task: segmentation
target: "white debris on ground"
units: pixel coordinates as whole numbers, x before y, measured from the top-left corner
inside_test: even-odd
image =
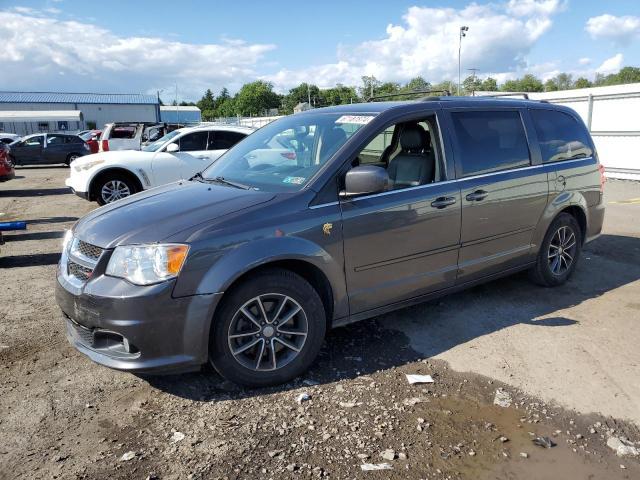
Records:
[[[176,443],[181,441],[184,440],[185,436],[185,434],[178,431],[175,431],[171,437],[171,443]]]
[[[512,398],[510,393],[506,391],[501,388],[496,390],[494,400],[494,404],[504,408],[510,407],[512,403]]]
[[[616,451],[617,456],[638,456],[640,453],[639,448],[635,447],[633,443],[623,438],[612,436],[607,441],[607,446]]]
[[[406,377],[410,385],[411,384],[412,384],[434,383],[434,381],[431,375],[409,374],[406,374]]]
[[[131,460],[136,457],[136,452],[132,451],[129,451],[125,453],[120,457],[120,461],[127,461]]]
[[[392,470],[393,469],[392,465],[391,465],[387,463],[373,464],[369,463],[364,463],[366,464],[361,464],[361,470],[366,471],[388,470]]]
[[[311,400],[311,396],[309,393],[305,392],[303,392],[296,397],[296,401],[298,404],[302,404],[303,402]]]

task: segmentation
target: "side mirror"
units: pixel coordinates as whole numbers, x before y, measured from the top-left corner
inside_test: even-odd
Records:
[[[358,195],[378,193],[388,190],[389,180],[387,170],[381,167],[372,165],[367,165],[363,166],[358,166],[353,168],[346,173],[345,180],[345,190],[339,193],[341,197],[349,197]]]
[[[178,145],[175,143],[170,143],[166,148],[165,152],[166,151],[168,153],[174,153],[179,151],[180,150]]]

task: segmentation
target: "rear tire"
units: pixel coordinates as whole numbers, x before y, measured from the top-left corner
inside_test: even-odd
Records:
[[[137,189],[135,184],[128,176],[117,173],[111,173],[98,178],[96,181],[94,188],[94,195],[97,202],[101,206],[105,205],[137,193]]]
[[[578,223],[574,217],[567,213],[561,213],[552,223],[545,236],[537,256],[536,263],[529,272],[530,277],[532,281],[542,286],[551,287],[562,285],[569,279],[575,270],[582,249],[582,232]]]
[[[224,378],[238,384],[249,387],[263,387],[281,384],[289,381],[306,371],[319,353],[326,331],[326,316],[323,304],[316,290],[302,277],[288,270],[272,269],[255,275],[228,292],[214,318],[210,336],[209,351],[210,364]]]

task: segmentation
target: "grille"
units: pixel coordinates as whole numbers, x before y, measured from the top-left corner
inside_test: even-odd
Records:
[[[88,258],[97,261],[102,253],[103,249],[80,240],[78,240],[76,248],[79,253]]]
[[[68,263],[68,271],[69,275],[71,275],[84,282],[90,278],[93,271],[92,269],[88,268],[69,260]]]
[[[82,343],[87,346],[93,346],[94,340],[93,330],[81,326],[72,321],[73,320],[67,319],[67,326],[70,331],[70,333]]]

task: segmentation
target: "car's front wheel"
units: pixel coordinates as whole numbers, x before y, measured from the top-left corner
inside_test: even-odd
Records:
[[[579,225],[574,216],[567,213],[561,213],[552,223],[547,232],[543,241],[534,266],[530,271],[531,280],[540,285],[549,287],[561,285],[566,282],[575,270],[581,252],[582,242],[582,232]]]
[[[135,184],[127,176],[119,174],[108,174],[99,178],[95,186],[95,197],[99,205],[105,205],[127,197],[137,192]]]
[[[311,365],[320,350],[326,331],[326,316],[323,304],[316,290],[302,277],[288,270],[275,269],[259,273],[245,281],[228,293],[214,319],[211,331],[209,351],[210,362],[217,372],[228,380],[248,387],[261,387],[284,383],[300,375]]]
[[[72,153],[67,156],[65,164],[68,166],[70,166],[71,162],[72,162],[81,156],[77,153]]]

